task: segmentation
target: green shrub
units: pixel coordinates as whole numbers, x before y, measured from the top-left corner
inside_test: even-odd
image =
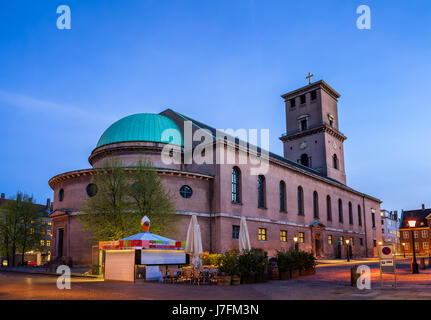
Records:
[[[216,264],[218,268],[219,273],[223,273],[227,275],[230,275],[239,273],[238,256],[238,254],[236,250],[232,250],[226,252],[217,259],[217,263]]]
[[[256,274],[263,274],[268,264],[268,260],[267,253],[260,249],[252,249],[248,251],[244,250],[238,257],[239,270],[241,273],[241,275],[248,276]]]
[[[311,253],[299,250],[292,250],[288,251],[277,251],[277,262],[280,272],[296,269],[300,270],[303,269],[314,268],[316,264],[315,258],[312,252]]]
[[[202,257],[202,264],[205,265],[216,265],[218,264],[218,260],[220,259],[222,255],[217,253],[211,254],[208,252],[203,252]]]

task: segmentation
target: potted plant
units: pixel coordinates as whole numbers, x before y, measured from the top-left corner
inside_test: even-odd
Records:
[[[289,256],[291,260],[290,265],[290,273],[291,279],[298,278],[300,274],[300,271],[302,268],[301,254],[299,250],[294,250],[289,252]]]
[[[247,250],[249,251],[244,250],[238,257],[238,264],[239,270],[241,274],[241,283],[245,284],[254,283],[255,281],[255,274],[256,276],[255,267],[255,258],[252,250]]]
[[[292,264],[292,260],[290,255],[288,251],[277,251],[277,262],[279,270],[279,276],[281,280],[289,280],[291,277],[290,273]]]
[[[218,280],[218,285],[230,285],[232,280],[232,274],[233,274],[237,275],[238,269],[238,260],[236,252],[232,251],[227,251],[225,254],[221,255],[219,259],[217,260],[217,264],[219,273]]]
[[[267,253],[260,249],[252,249],[253,257],[254,255],[255,264],[256,280],[258,282],[264,282],[268,281],[268,274],[267,270],[268,260]]]
[[[314,253],[308,253],[304,252],[303,272],[304,275],[310,275],[315,274],[315,270],[316,260],[313,254]]]

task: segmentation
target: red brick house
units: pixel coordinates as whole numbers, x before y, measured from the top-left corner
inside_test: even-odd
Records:
[[[403,213],[401,223],[399,230],[400,234],[400,241],[402,248],[402,253],[404,252],[408,255],[413,253],[413,243],[412,234],[413,234],[415,245],[415,250],[416,254],[421,255],[428,255],[431,251],[430,252],[431,230],[431,209],[425,209],[425,205],[422,205],[422,209],[405,211]],[[415,220],[417,225],[413,228],[409,226],[409,220]]]

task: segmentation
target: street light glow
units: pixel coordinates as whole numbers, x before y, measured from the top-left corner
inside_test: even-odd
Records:
[[[409,227],[410,227],[414,228],[416,224],[416,220],[408,220]]]

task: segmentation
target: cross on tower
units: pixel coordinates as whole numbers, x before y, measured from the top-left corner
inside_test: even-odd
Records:
[[[309,80],[309,84],[311,84],[311,77],[315,76],[313,75],[315,74],[312,74],[309,72],[307,77],[305,78]]]

